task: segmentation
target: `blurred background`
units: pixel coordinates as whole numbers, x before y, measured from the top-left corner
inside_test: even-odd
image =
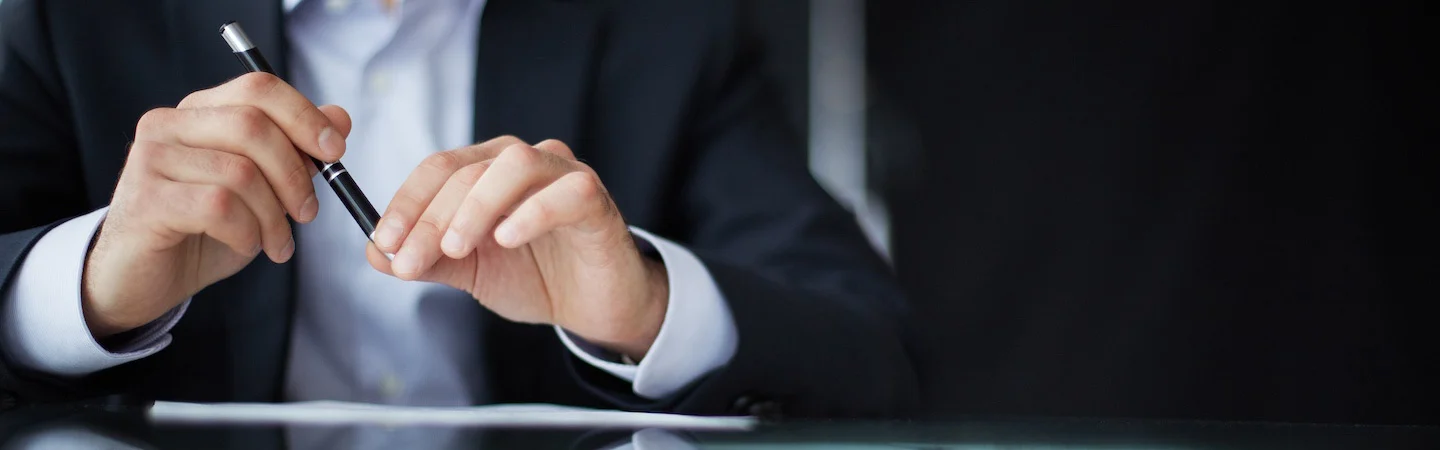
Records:
[[[808,132],[812,170],[823,185],[855,211],[873,242],[891,260],[913,301],[928,411],[936,414],[1003,413],[1379,421],[1436,417],[1436,388],[1423,378],[1439,372],[1427,310],[1437,275],[1435,119],[1435,6],[1421,2],[1117,2],[896,0],[753,1],[792,119]]]

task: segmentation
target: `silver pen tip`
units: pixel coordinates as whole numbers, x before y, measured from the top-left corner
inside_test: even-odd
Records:
[[[224,24],[220,29],[220,33],[234,53],[243,52],[255,48],[248,37],[238,23],[232,21]]]

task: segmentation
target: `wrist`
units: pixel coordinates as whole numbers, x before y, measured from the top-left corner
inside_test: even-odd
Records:
[[[601,345],[634,361],[641,361],[648,352],[656,339],[663,324],[668,307],[669,291],[668,275],[664,264],[652,258],[641,257],[646,273],[642,306],[636,322],[629,327],[630,332],[623,338]]]
[[[98,225],[87,246],[81,274],[81,302],[83,319],[91,335],[98,340],[124,331],[119,325],[110,323],[104,319],[108,316],[97,308],[91,268],[96,258],[96,249],[104,224],[103,218]]]
[[[92,336],[98,340],[127,331],[135,327],[127,327],[120,321],[114,320],[117,316],[108,306],[111,302],[100,300],[96,295],[90,271],[92,256],[87,256],[85,267],[82,272],[81,295],[81,301],[83,318],[88,329]]]
[[[105,290],[100,287],[100,279],[92,270],[103,257],[104,250],[100,244],[104,227],[103,219],[90,243],[84,262],[81,275],[81,303],[83,319],[91,335],[98,340],[129,331],[147,323],[147,321],[125,320],[125,314],[114,307],[120,303],[102,294]]]

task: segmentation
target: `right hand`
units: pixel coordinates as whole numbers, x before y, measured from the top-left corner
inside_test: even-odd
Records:
[[[207,286],[236,273],[263,252],[276,264],[290,260],[295,246],[286,214],[304,224],[314,219],[319,209],[311,179],[317,170],[306,154],[324,161],[338,161],[343,154],[351,123],[346,111],[335,105],[316,107],[297,90],[271,74],[250,73],[216,87],[189,94],[174,108],[157,108],[146,113],[138,122],[135,138],[98,235],[86,259],[82,285],[83,315],[96,339],[129,330],[151,322]]]

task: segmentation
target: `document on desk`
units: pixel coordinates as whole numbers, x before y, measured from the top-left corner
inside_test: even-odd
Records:
[[[155,423],[302,425],[434,425],[455,426],[560,428],[567,427],[596,428],[664,428],[698,430],[746,430],[755,427],[756,419],[752,417],[710,417],[604,410],[542,404],[510,404],[462,407],[427,407],[397,406],[328,401],[282,403],[205,403],[155,402],[146,414]]]

